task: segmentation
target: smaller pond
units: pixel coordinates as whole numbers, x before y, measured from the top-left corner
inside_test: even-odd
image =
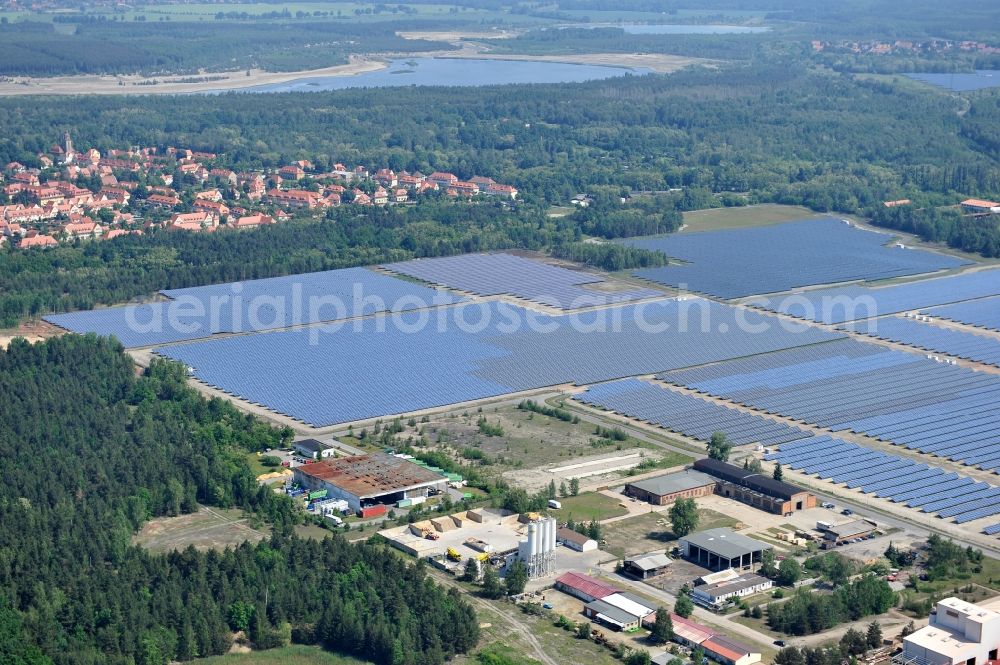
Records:
[[[966,92],[996,87],[1000,87],[1000,70],[977,70],[973,73],[908,73],[904,75],[910,78],[937,86],[955,92]]]

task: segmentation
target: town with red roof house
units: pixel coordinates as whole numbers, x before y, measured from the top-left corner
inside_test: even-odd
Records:
[[[257,228],[341,205],[380,206],[411,204],[430,194],[465,201],[487,198],[511,202],[517,199],[518,189],[479,175],[464,180],[449,172],[435,172],[428,175],[382,168],[372,172],[365,167],[334,164],[330,170],[319,170],[310,160],[300,160],[276,169],[237,172],[219,165],[225,161],[222,155],[170,147],[162,151],[153,147],[113,150],[104,156],[96,149],[76,150],[69,132],[46,153],[37,155],[37,166],[29,167],[17,162],[7,163],[0,174],[0,246],[7,244],[23,249],[54,246],[77,240],[107,239],[159,229],[194,232]]]

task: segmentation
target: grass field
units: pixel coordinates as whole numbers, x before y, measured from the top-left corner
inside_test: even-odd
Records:
[[[671,547],[671,543],[677,540],[672,532],[669,517],[666,512],[652,512],[609,524],[603,527],[603,537],[608,543],[603,549],[620,558],[646,553]],[[731,527],[738,522],[733,518],[709,509],[699,509],[698,531],[720,527]]]
[[[191,545],[199,549],[219,549],[229,546],[235,546],[247,540],[255,542],[265,538],[267,534],[250,526],[240,511],[236,510],[210,509],[203,507],[197,512],[187,515],[154,519],[146,523],[137,535],[133,538],[133,542],[155,552],[182,550]]]
[[[333,654],[314,647],[297,645],[264,651],[241,654],[232,654],[195,660],[196,665],[368,665],[369,661],[363,661],[350,657]]]
[[[594,426],[583,422],[574,423],[512,407],[503,407],[494,409],[486,409],[481,413],[475,410],[453,412],[432,417],[431,422],[419,424],[431,442],[445,444],[460,452],[468,448],[478,449],[493,462],[493,466],[511,468],[533,468],[555,464],[574,457],[616,452],[614,447],[594,447],[590,440],[598,438],[594,433]],[[498,424],[504,429],[501,436],[488,436],[480,432],[477,421],[484,416],[490,424]],[[621,443],[623,449],[636,447],[638,442],[630,440]],[[399,435],[403,438],[412,435],[411,431]]]
[[[586,492],[578,495],[559,499],[563,508],[559,512],[560,519],[567,519],[571,517],[575,521],[585,520],[587,521],[596,520],[600,521],[609,518],[624,515],[627,511],[617,499],[595,492]]]
[[[762,204],[752,206],[710,209],[686,212],[682,215],[686,226],[682,232],[693,232],[745,228],[769,225],[789,221],[820,217],[821,215],[803,207],[774,204]]]

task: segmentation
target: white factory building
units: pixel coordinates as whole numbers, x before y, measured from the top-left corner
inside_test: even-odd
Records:
[[[938,602],[929,619],[929,625],[904,638],[903,653],[893,658],[894,663],[910,665],[986,665],[988,661],[997,660],[1000,644],[1000,613],[991,607],[997,603],[988,602],[983,605],[977,605],[950,596]]]

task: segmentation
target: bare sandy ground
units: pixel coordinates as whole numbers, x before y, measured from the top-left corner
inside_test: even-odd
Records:
[[[0,335],[0,349],[6,349],[15,336],[13,335]],[[18,335],[16,336],[25,338],[28,342],[33,343],[40,341],[44,338],[31,335]]]
[[[515,37],[523,31],[506,30],[498,29],[496,30],[472,31],[396,31],[398,36],[405,39],[416,40],[420,39],[453,43],[459,42],[464,39],[505,39]]]
[[[603,53],[554,55],[522,55],[479,53],[457,53],[442,57],[520,61],[536,61],[634,68],[647,68],[658,73],[670,73],[695,63],[709,64],[710,61],[697,58],[658,54]]]
[[[114,95],[137,94],[172,94],[241,89],[253,86],[282,83],[306,77],[349,76],[381,70],[387,67],[387,63],[381,60],[352,56],[349,63],[320,69],[289,72],[269,72],[261,70],[250,70],[249,76],[243,71],[214,74],[208,73],[197,75],[207,77],[224,76],[218,80],[191,82],[180,81],[191,76],[174,76],[150,77],[137,75],[119,76],[67,76],[44,78],[19,77],[0,82],[0,96],[49,95],[84,95],[95,94]],[[138,83],[153,79],[159,81],[154,85],[138,85]]]

